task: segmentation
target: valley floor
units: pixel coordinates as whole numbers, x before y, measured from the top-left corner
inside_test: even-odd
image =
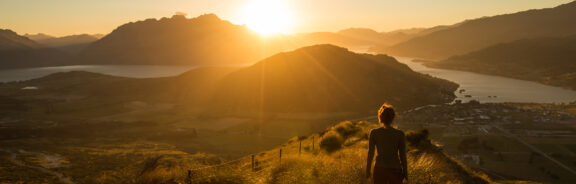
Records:
[[[427,128],[431,133],[431,138],[447,152],[471,167],[485,172],[495,179],[508,180],[527,180],[557,183],[571,183],[576,182],[576,161],[576,133],[574,121],[575,104],[562,105],[540,104],[456,104],[424,109],[405,114],[402,123],[405,128],[410,129]]]
[[[318,170],[336,162],[340,156],[352,159],[349,164],[355,165],[350,172],[363,172],[361,163],[364,158],[366,144],[362,137],[374,125],[374,117],[368,117],[357,138],[347,139],[343,150],[333,154],[327,154],[320,147],[321,135],[330,131],[334,120],[323,120],[309,121],[290,119],[270,119],[258,130],[259,120],[240,118],[203,119],[190,117],[176,112],[166,111],[147,116],[134,114],[120,116],[96,122],[73,121],[55,118],[42,121],[15,117],[1,119],[0,162],[0,180],[4,183],[117,183],[144,182],[145,175],[154,179],[150,173],[162,172],[162,176],[183,180],[187,178],[187,170],[223,164],[227,166],[194,172],[194,176],[205,177],[203,181],[219,178],[236,180],[238,176],[246,175],[251,177],[240,180],[245,182],[280,183],[301,177],[308,177],[304,171],[309,170],[309,174],[332,175],[343,171],[339,169],[326,171]],[[461,162],[497,181],[525,180],[558,183],[574,183],[576,178],[570,171],[576,169],[576,125],[574,121],[576,113],[576,104],[555,105],[549,104],[485,104],[468,103],[433,106],[402,113],[397,121],[400,129],[407,130],[428,129],[433,143],[456,162]],[[447,179],[433,174],[428,179],[419,177],[419,181],[432,180],[439,182]],[[362,176],[358,173],[342,179],[352,183]],[[251,172],[251,154],[255,154],[256,173]],[[278,168],[280,147],[286,164]],[[423,162],[424,157],[414,154],[412,162]],[[229,169],[229,161],[237,161],[232,164],[236,169]],[[321,183],[330,181],[320,178],[314,181]],[[303,170],[295,174],[290,168]],[[237,175],[221,173],[229,170]],[[144,121],[134,117],[142,117],[149,121]],[[434,173],[430,171],[413,171],[417,172]],[[273,181],[265,178],[279,178]],[[297,144],[301,139],[302,147]],[[317,155],[323,159],[316,160]]]

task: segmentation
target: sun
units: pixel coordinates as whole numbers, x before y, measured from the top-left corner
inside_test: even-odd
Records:
[[[283,0],[253,0],[246,4],[241,11],[240,22],[254,31],[259,33],[263,35],[269,35],[281,33],[287,33],[291,31],[293,24],[293,17],[292,12],[289,7],[287,2]]]

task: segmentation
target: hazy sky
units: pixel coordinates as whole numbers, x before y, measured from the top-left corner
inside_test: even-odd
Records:
[[[529,9],[553,7],[573,0],[287,0],[295,18],[293,32],[334,31],[350,27],[366,27],[381,31],[387,31],[400,28],[423,27],[456,23],[463,20],[506,13],[511,13]],[[239,22],[239,12],[242,6],[253,0],[105,0],[0,0],[0,28],[11,29],[21,34],[28,33],[45,33],[56,36],[85,33],[108,33],[118,26],[127,22],[153,18],[169,17],[178,11],[188,13],[190,18],[206,13],[215,13],[223,19]]]

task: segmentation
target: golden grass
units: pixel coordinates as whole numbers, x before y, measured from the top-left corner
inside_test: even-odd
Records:
[[[245,183],[280,184],[297,183],[301,184],[334,183],[365,183],[365,161],[367,153],[367,142],[365,133],[376,126],[367,122],[344,122],[323,132],[304,137],[294,137],[283,145],[271,150],[259,153],[255,157],[258,163],[257,171],[252,171],[250,157],[245,157],[236,163],[220,167],[206,169],[192,172],[191,183]],[[432,144],[421,148],[411,147],[408,154],[409,176],[410,183],[488,183],[492,181],[486,175],[472,170],[436,149]],[[156,169],[145,175],[138,178],[138,183],[188,183],[187,167],[175,167],[171,168],[163,167]],[[344,141],[341,149],[330,152],[319,148],[318,144],[322,141],[323,136],[347,131],[353,129],[358,129],[357,133],[350,133]],[[312,135],[315,139],[315,150],[311,150]],[[301,140],[303,152],[299,153]],[[282,159],[280,164],[280,149],[282,149]],[[343,126],[347,130],[342,130]]]

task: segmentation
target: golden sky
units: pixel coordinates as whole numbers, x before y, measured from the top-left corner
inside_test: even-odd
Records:
[[[573,1],[571,0],[423,0],[265,0],[269,1],[282,1],[283,11],[289,11],[290,21],[290,32],[336,31],[342,29],[352,27],[365,27],[374,29],[378,31],[388,31],[401,28],[426,27],[456,23],[468,19],[538,8],[548,8]],[[20,34],[31,33],[44,33],[56,36],[87,33],[108,33],[118,26],[128,22],[153,18],[170,17],[176,12],[186,12],[190,18],[207,13],[214,13],[223,19],[242,24],[246,23],[246,4],[257,4],[264,0],[97,0],[0,0],[0,28],[14,30]]]

